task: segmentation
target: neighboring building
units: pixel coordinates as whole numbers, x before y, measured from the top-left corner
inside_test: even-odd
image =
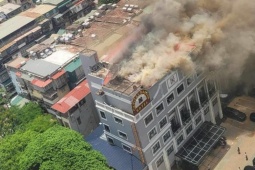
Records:
[[[28,10],[23,12],[1,24],[0,25],[0,31],[1,29],[0,36],[0,64],[2,65],[15,58],[18,56],[27,56],[26,50],[35,44],[43,40],[53,32],[53,27],[51,19],[57,12],[56,7],[49,5],[40,5]],[[1,66],[0,71],[0,85],[6,89],[9,84],[12,84],[10,78],[8,78],[8,74],[3,66]]]
[[[5,65],[6,69],[7,67],[7,72],[9,73],[9,77],[11,78],[13,85],[15,88],[15,92],[17,92],[19,94],[25,93],[22,88],[20,84],[17,80],[17,76],[16,74],[19,70],[22,65],[23,64],[28,60],[29,60],[28,58],[24,58],[19,56],[19,57],[16,58],[6,64]]]
[[[48,4],[56,5],[57,6],[59,10],[59,14],[55,16],[53,20],[54,26],[56,31],[61,28],[66,28],[64,27],[68,26],[78,19],[84,16],[90,12],[91,10],[95,8],[95,5],[93,0],[86,0],[70,1],[66,1],[62,0],[61,3],[56,4],[56,2],[60,2],[60,0],[52,1],[49,0],[45,2]]]
[[[18,14],[22,12],[21,6],[19,5],[8,3],[2,6],[0,6],[0,23]]]
[[[84,80],[79,84],[71,91],[51,107],[53,110],[53,112],[61,123],[61,124],[78,132],[85,136],[89,134],[97,127],[99,123],[99,119],[95,106],[92,96],[90,92],[89,86],[86,80]]]
[[[103,125],[106,137],[109,143],[120,147],[139,158],[150,169],[170,170],[177,159],[178,161],[184,160],[189,163],[198,166],[204,156],[208,152],[224,132],[224,128],[214,125],[218,119],[223,117],[220,103],[219,94],[215,82],[206,79],[204,74],[198,73],[193,75],[185,76],[179,71],[175,69],[171,71],[161,79],[153,84],[149,88],[138,83],[133,83],[124,77],[113,76],[109,69],[108,63],[97,63],[96,53],[85,56],[81,56],[81,59],[87,79],[90,85],[90,89]],[[192,152],[196,146],[198,150]],[[191,139],[194,145],[190,146]],[[197,155],[197,157],[190,156],[193,154]],[[211,134],[209,137],[205,134]],[[203,140],[207,141],[204,144]]]
[[[55,47],[49,44],[50,45],[42,45],[41,46],[35,45],[40,49],[39,53],[31,51],[29,55],[30,59],[23,59],[19,57],[8,63],[6,65],[8,71],[16,88],[20,95],[26,96],[29,98],[39,102],[47,109],[48,109],[70,91],[68,84],[68,79],[66,71],[64,69],[65,67],[74,61],[79,57],[79,52],[82,51],[82,48],[75,47],[66,45],[62,46]],[[75,68],[73,72],[76,72]]]
[[[67,72],[68,80],[69,80],[68,83],[70,89],[72,89],[78,85],[81,81],[85,79],[85,73],[84,73],[80,58],[76,58],[65,67],[64,66],[64,70]]]
[[[25,10],[33,6],[34,6],[34,4],[32,0],[6,0],[10,3],[21,5],[23,11],[24,10]]]
[[[101,125],[97,128],[90,134],[85,138],[86,141],[91,144],[93,148],[101,153],[106,157],[107,163],[109,166],[113,167],[117,170],[141,170],[146,169],[145,167],[138,158],[131,154],[127,152],[126,152],[121,148],[115,145],[109,145],[107,141],[107,139],[104,133],[104,129],[103,125]]]

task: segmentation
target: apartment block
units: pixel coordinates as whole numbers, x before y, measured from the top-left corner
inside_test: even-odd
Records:
[[[89,87],[88,82],[85,80],[79,84],[71,91],[51,107],[52,111],[56,116],[61,124],[66,127],[70,128],[80,133],[85,136],[89,134],[97,127],[99,123],[99,119],[94,103]]]
[[[216,125],[216,121],[223,118],[217,86],[215,82],[206,78],[205,74],[199,71],[187,76],[178,70],[172,70],[161,79],[151,86],[147,87],[140,84],[131,82],[125,77],[114,76],[108,68],[110,68],[109,64],[105,62],[100,62],[92,64],[92,58],[97,55],[92,55],[88,57],[81,58],[84,69],[91,68],[86,74],[101,122],[104,127],[104,132],[109,144],[123,148],[125,151],[134,155],[151,170],[158,169],[164,170],[171,168],[175,162],[185,161],[198,166],[206,152],[209,151],[225,129]],[[189,144],[191,140],[197,140],[197,145],[205,146],[203,154],[199,149],[196,153],[192,153]],[[213,133],[214,138],[206,138],[210,144],[202,142],[201,138],[194,139],[198,134]],[[181,152],[187,148],[189,154],[195,154],[195,157],[186,159],[187,155]],[[194,160],[197,154],[200,157]]]
[[[66,70],[70,69],[70,64],[75,63],[79,56],[79,52],[83,50],[81,48],[65,45],[51,46],[53,45],[42,45],[40,46],[36,45],[35,51],[31,51],[27,59],[20,57],[16,58],[8,63],[6,65],[8,71],[17,91],[21,94],[42,104],[45,108],[50,109],[53,104],[54,104],[68,93],[70,90],[68,83],[68,78],[73,79],[78,79],[76,73],[68,77]],[[73,73],[80,72],[75,69],[81,69],[78,67],[74,67],[73,69]],[[80,81],[83,77],[79,74]],[[76,76],[75,78],[72,78],[72,76]]]

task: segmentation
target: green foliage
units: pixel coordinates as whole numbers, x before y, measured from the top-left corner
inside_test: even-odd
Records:
[[[19,168],[17,168],[19,165],[19,158],[20,156],[23,152],[29,142],[38,135],[38,133],[31,131],[27,131],[25,132],[17,132],[14,134],[0,140],[0,169],[3,170],[14,170]]]
[[[105,4],[112,3],[116,3],[120,1],[118,0],[99,0],[99,2],[98,0],[99,4]]]
[[[39,116],[35,118],[32,122],[30,122],[24,126],[26,130],[30,130],[41,133],[45,131],[56,124],[57,124],[57,122],[54,118],[53,120],[51,115],[39,115]]]
[[[0,107],[0,136],[4,137],[5,136],[14,133],[16,130],[21,129],[25,130],[30,122],[33,122],[35,118],[39,119],[40,116],[43,115],[43,111],[39,105],[35,103],[31,102],[20,108],[15,106],[13,106],[9,109],[6,109],[2,107]],[[45,126],[48,125],[50,118],[46,118],[41,117],[41,121],[43,121],[42,123],[46,123]],[[49,125],[49,127],[45,127],[45,129],[40,131],[43,131],[47,129],[52,126]],[[37,122],[38,124],[40,120],[37,120]],[[36,123],[35,121],[34,124]],[[42,125],[40,126],[43,126],[43,124]]]
[[[37,138],[30,142],[24,152],[20,158],[19,162],[20,166],[19,169],[24,170],[30,169],[37,170],[35,169],[46,170],[63,170],[61,169],[86,170],[104,170],[111,169],[106,165],[106,160],[99,152],[92,150],[92,148],[89,144],[85,142],[82,136],[76,132],[66,128],[56,125],[43,133],[37,136]]]

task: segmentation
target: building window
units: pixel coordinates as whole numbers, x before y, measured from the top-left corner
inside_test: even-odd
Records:
[[[162,112],[164,108],[163,103],[160,104],[160,105],[156,107],[156,112],[158,116],[161,112]]]
[[[148,134],[150,141],[157,133],[156,128],[154,127]]]
[[[196,123],[197,126],[201,121],[201,116],[198,116],[195,121]]]
[[[184,85],[182,84],[178,87],[177,88],[177,93],[178,95],[182,93],[184,90]]]
[[[100,114],[101,118],[105,119],[106,121],[106,116],[104,112],[102,111],[100,111]]]
[[[109,144],[114,145],[114,142],[112,138],[107,137],[107,140]]]
[[[160,129],[162,129],[167,123],[167,118],[165,116],[159,123]]]
[[[169,140],[171,136],[170,131],[166,131],[168,132],[163,135],[163,138],[164,144],[167,140],[168,142],[168,138]]]
[[[81,118],[79,116],[77,119],[78,124],[80,125],[81,123]]]
[[[167,103],[170,104],[174,99],[174,94],[173,93],[171,94],[167,97]]]
[[[177,145],[180,145],[183,140],[184,140],[183,135],[181,135],[177,140]]]
[[[188,86],[192,83],[194,79],[193,76],[189,76],[191,77],[188,77],[186,81]]]
[[[206,107],[204,110],[204,115],[207,115],[209,112],[209,107]]]
[[[174,150],[173,145],[171,145],[167,150],[167,152],[166,150],[168,157]]]
[[[104,124],[104,127],[105,131],[110,132],[110,129],[108,125]]]
[[[131,148],[123,144],[122,145],[123,149],[128,152],[131,153]]]
[[[141,96],[138,100],[138,101],[140,105],[143,101],[143,98]]]
[[[114,117],[115,122],[120,123],[118,124],[122,124],[122,120],[116,117]]]
[[[177,74],[174,74],[173,77],[172,75],[168,81],[169,88],[177,82],[178,80]]]
[[[192,125],[190,125],[186,130],[187,135],[189,135],[193,129]]]
[[[86,99],[84,97],[79,103],[81,107],[84,103],[86,103]]]
[[[124,133],[120,131],[119,132],[119,136],[122,138],[127,139],[127,135]]]
[[[164,161],[164,159],[162,155],[157,161],[156,163],[157,169]]]
[[[160,145],[159,140],[152,148],[152,151],[154,155],[160,148]]]
[[[150,123],[152,122],[153,118],[152,113],[150,113],[144,120],[146,126]]]

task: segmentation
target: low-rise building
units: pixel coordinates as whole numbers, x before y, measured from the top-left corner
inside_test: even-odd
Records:
[[[88,82],[85,80],[79,84],[71,91],[51,107],[52,109],[52,113],[56,115],[61,124],[78,132],[86,136],[92,132],[98,125],[99,123],[99,119],[95,106],[89,87]]]
[[[21,6],[16,4],[8,3],[2,6],[0,6],[0,23],[3,22],[8,19],[22,12]]]

